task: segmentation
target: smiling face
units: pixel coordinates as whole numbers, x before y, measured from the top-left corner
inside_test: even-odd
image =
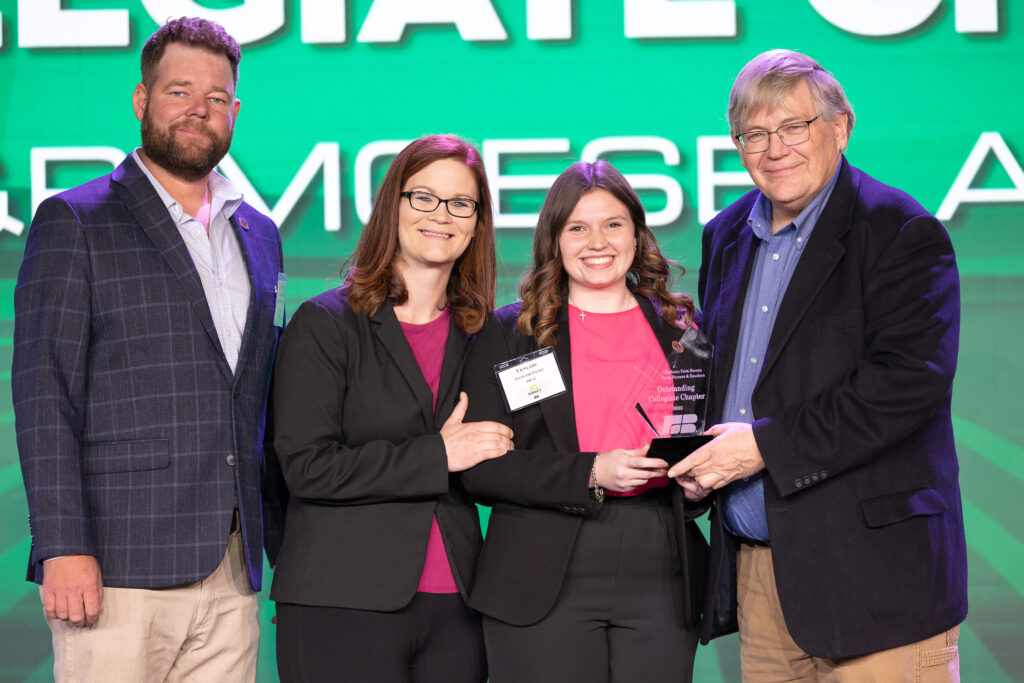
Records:
[[[234,97],[234,73],[226,56],[206,49],[173,42],[166,47],[157,68],[156,77],[149,88],[140,82],[133,97],[133,108],[142,125],[142,151],[145,156],[172,175],[188,181],[204,178],[226,154],[230,146],[239,103]]]
[[[810,124],[808,141],[790,146],[783,144],[775,134],[770,135],[770,146],[765,152],[746,154],[739,141],[734,139],[734,143],[740,153],[743,164],[762,193],[772,202],[773,232],[783,227],[794,219],[831,180],[848,140],[846,114],[841,114],[833,121],[828,121],[823,117]],[[810,87],[802,80],[776,109],[755,111],[744,123],[741,133],[757,130],[773,131],[790,123],[811,120],[818,114]]]
[[[635,227],[627,207],[605,189],[594,189],[580,198],[561,231],[558,243],[564,269],[568,275],[570,298],[577,302],[589,296],[602,294],[621,295],[626,291],[626,275],[633,263],[635,252]]]
[[[426,212],[413,209],[408,200],[402,197],[399,207],[398,230],[399,249],[398,260],[403,267],[445,267],[450,270],[454,263],[466,250],[475,232],[478,214],[465,218],[451,216],[443,202],[432,211]],[[402,188],[403,192],[420,190],[434,195],[442,199],[464,198],[479,202],[478,187],[472,171],[461,161],[454,159],[441,159],[431,163],[408,178]]]

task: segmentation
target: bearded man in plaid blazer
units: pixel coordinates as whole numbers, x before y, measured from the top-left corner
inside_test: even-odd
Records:
[[[12,377],[18,446],[29,505],[32,542],[28,579],[39,582],[44,612],[53,634],[56,680],[254,680],[259,632],[255,591],[260,590],[264,539],[273,562],[280,529],[263,521],[264,419],[270,372],[284,309],[275,310],[282,257],[280,236],[273,222],[247,205],[231,183],[212,170],[228,150],[240,103],[235,98],[240,52],[237,42],[215,23],[184,17],[159,28],[142,49],[142,78],[133,95],[133,108],[142,125],[142,144],[113,173],[47,199],[34,216],[15,293],[15,345]]]

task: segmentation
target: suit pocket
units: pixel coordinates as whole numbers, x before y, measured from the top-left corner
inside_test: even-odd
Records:
[[[84,470],[85,474],[103,474],[164,469],[169,466],[169,448],[167,439],[144,440],[86,444],[83,450]]]
[[[860,504],[867,525],[872,528],[878,528],[906,520],[913,517],[935,515],[944,513],[947,509],[947,505],[938,492],[929,487],[914,490],[884,495],[864,500]]]

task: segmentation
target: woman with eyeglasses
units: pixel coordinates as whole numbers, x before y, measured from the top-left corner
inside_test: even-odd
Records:
[[[473,146],[453,136],[438,135],[418,139],[398,154],[390,165],[341,285],[300,305],[282,337],[274,376],[273,403],[274,447],[290,494],[283,543],[270,597],[277,602],[277,658],[282,682],[311,681],[482,683],[487,677],[479,617],[465,605],[481,541],[477,510],[461,486],[460,474],[484,460],[500,457],[511,447],[512,430],[498,422],[463,422],[468,402],[458,388],[469,337],[480,329],[494,302],[495,272],[494,233],[489,190],[480,155]]]
[[[534,237],[533,266],[520,286],[521,302],[499,309],[488,320],[470,351],[462,385],[472,401],[466,418],[498,421],[516,431],[515,449],[464,473],[466,490],[493,507],[469,605],[484,614],[484,631],[491,683],[634,682],[665,683],[691,680],[708,545],[691,519],[705,510],[684,501],[705,495],[692,481],[669,482],[666,461],[646,456],[656,425],[672,419],[674,388],[668,357],[692,335],[693,299],[667,291],[670,268],[645,220],[644,207],[624,177],[605,161],[573,164],[556,179],[542,206]]]

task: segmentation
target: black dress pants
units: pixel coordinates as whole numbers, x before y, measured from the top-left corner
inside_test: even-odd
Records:
[[[687,627],[683,607],[682,575],[671,507],[663,498],[608,499],[598,514],[582,523],[562,591],[552,611],[539,623],[521,628],[484,616],[484,632],[491,683],[635,683],[678,683],[691,681],[699,627]]]
[[[279,678],[283,683],[483,683],[488,679],[479,616],[468,608],[459,593],[445,594],[417,593],[409,605],[395,613],[277,603],[277,657]]]

